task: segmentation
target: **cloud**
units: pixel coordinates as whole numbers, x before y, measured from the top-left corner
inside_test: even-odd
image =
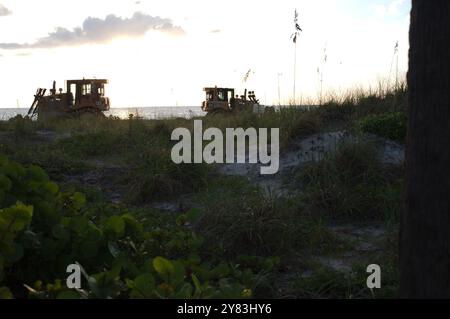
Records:
[[[6,16],[12,14],[12,13],[9,9],[4,6],[5,5],[0,4],[0,17],[2,16]]]
[[[101,44],[110,42],[114,39],[119,38],[137,38],[142,37],[149,31],[154,31],[161,32],[173,35],[183,35],[185,32],[181,27],[173,25],[172,20],[158,17],[154,17],[137,11],[131,18],[124,18],[113,15],[109,15],[104,19],[89,17],[84,21],[82,27],[78,27],[71,30],[65,28],[59,27],[45,37],[39,39],[33,43],[0,43],[0,49],[10,50],[21,49],[39,49],[52,48],[66,46],[75,46],[87,44]]]
[[[379,4],[374,6],[375,15],[380,18],[383,18],[395,16],[399,14],[402,6],[406,3],[406,0],[393,0],[389,3],[384,5],[383,4]]]
[[[395,0],[391,2],[388,7],[388,13],[392,15],[395,15],[399,13],[402,6],[402,5],[406,3],[406,0]]]

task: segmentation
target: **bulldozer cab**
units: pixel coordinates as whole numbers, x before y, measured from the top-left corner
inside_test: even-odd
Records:
[[[233,108],[234,94],[234,89],[226,88],[219,88],[215,87],[213,88],[203,88],[206,94],[206,98],[202,105],[202,109],[207,112],[210,112],[218,110],[228,111]]]
[[[67,80],[67,92],[69,96],[70,104],[71,106],[76,108],[83,107],[87,105],[93,105],[101,106],[103,98],[105,97],[105,86],[108,82],[107,80],[89,79],[85,79],[81,80]]]
[[[224,88],[205,88],[206,96],[206,101],[210,101],[229,102],[234,96],[234,89]]]

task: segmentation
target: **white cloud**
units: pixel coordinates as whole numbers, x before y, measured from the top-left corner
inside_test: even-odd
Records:
[[[0,4],[0,17],[2,16],[6,16],[12,14],[12,13],[9,9],[4,6],[5,5]]]
[[[184,30],[180,27],[173,25],[170,19],[151,16],[137,11],[131,18],[122,18],[115,15],[109,15],[104,19],[90,17],[85,20],[82,26],[70,30],[60,27],[56,28],[54,32],[49,33],[47,37],[40,38],[35,43],[0,43],[0,49],[13,50],[18,49],[41,48],[50,48],[66,46],[74,46],[86,44],[101,43],[107,43],[117,38],[135,38],[142,37],[150,30],[173,34],[184,34]]]
[[[406,1],[407,0],[394,0],[389,4],[388,9],[387,11],[389,15],[396,15],[398,14],[401,7]]]
[[[390,3],[386,4],[378,4],[373,6],[373,9],[376,17],[381,18],[392,17],[397,15],[400,13],[400,9],[406,2],[406,0],[392,0]]]
[[[299,22],[304,31],[298,40],[296,83],[297,96],[316,97],[321,84],[316,67],[323,69],[323,92],[341,92],[354,86],[376,84],[377,78],[388,77],[396,40],[400,42],[399,59],[399,71],[407,70],[408,31],[409,21],[406,14],[409,0],[404,3],[387,0],[324,0],[308,1],[290,0],[278,1],[272,0],[260,1],[257,7],[253,1],[229,0],[225,6],[221,0],[162,0],[142,1],[139,10],[155,17],[170,17],[171,26],[182,26],[187,35],[180,37],[167,36],[168,32],[153,31],[153,24],[147,29],[139,25],[131,36],[121,34],[104,21],[107,14],[114,14],[121,24],[132,18],[136,8],[133,0],[122,1],[100,0],[36,0],[0,0],[15,12],[10,18],[0,19],[0,42],[45,48],[51,44],[61,46],[57,49],[22,50],[33,53],[28,56],[15,56],[23,51],[0,51],[4,56],[0,61],[0,87],[6,87],[0,97],[0,106],[14,106],[18,97],[23,105],[29,103],[36,86],[45,87],[54,80],[61,84],[64,79],[96,76],[111,79],[107,93],[115,106],[163,105],[197,105],[204,97],[201,88],[208,85],[230,86],[241,92],[246,88],[254,90],[263,103],[278,102],[278,82],[279,78],[282,103],[287,103],[293,93],[293,78],[294,46],[290,38],[294,28],[293,17],[295,7],[300,12]],[[87,16],[100,17],[99,25],[86,26],[82,23]],[[256,72],[246,84],[242,83],[243,76],[250,68]],[[380,19],[374,16],[374,4],[382,4],[378,10],[387,19]],[[112,36],[115,40],[103,46],[77,45],[81,43],[107,43]],[[323,66],[323,49],[327,43],[329,61]],[[62,30],[51,32],[55,26],[64,26]],[[140,39],[117,39],[117,37],[132,37]],[[210,33],[219,29],[221,33]]]

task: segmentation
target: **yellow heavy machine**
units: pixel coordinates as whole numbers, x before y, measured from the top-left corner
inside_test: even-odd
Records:
[[[243,111],[247,110],[251,112],[254,110],[255,106],[259,106],[259,100],[257,100],[255,95],[253,91],[249,91],[245,90],[243,95],[239,96],[235,94],[235,89],[228,88],[208,87],[210,88],[203,88],[206,93],[206,100],[202,104],[202,110],[210,114],[224,113],[238,111]]]
[[[56,118],[75,116],[86,114],[91,114],[104,116],[103,112],[110,110],[110,103],[109,98],[105,97],[105,86],[109,81],[105,79],[84,79],[80,80],[70,80],[66,81],[67,92],[63,93],[61,88],[57,93],[56,86],[56,81],[53,82],[53,87],[46,96],[47,89],[39,88],[36,93],[34,101],[28,112],[28,117],[32,118],[37,115],[38,120],[46,120]]]

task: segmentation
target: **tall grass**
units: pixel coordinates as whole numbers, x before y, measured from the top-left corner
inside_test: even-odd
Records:
[[[14,141],[6,139],[2,148],[16,154],[15,159],[30,164],[40,164],[47,168],[47,162],[52,163],[51,171],[57,171],[55,161],[49,161],[49,154],[57,154],[63,168],[73,165],[78,169],[83,166],[69,159],[81,162],[93,158],[99,161],[107,162],[113,160],[128,168],[120,177],[127,183],[131,198],[136,201],[154,200],[165,194],[175,196],[182,191],[197,191],[206,184],[209,168],[205,165],[193,165],[177,166],[170,161],[170,150],[174,143],[170,139],[172,130],[180,126],[193,130],[193,119],[146,120],[136,115],[125,120],[112,117],[104,118],[85,116],[80,119],[63,119],[47,122],[16,118],[6,122],[0,122],[0,131],[13,133]],[[283,107],[278,112],[258,114],[247,112],[226,114],[222,116],[208,116],[196,119],[202,119],[204,128],[215,127],[221,129],[242,127],[243,128],[280,128],[280,141],[282,150],[288,148],[293,140],[321,131],[336,128],[340,129],[353,124],[368,115],[388,113],[404,109],[406,98],[406,86],[402,84],[397,89],[380,87],[372,90],[353,90],[341,94],[329,95],[323,106],[306,109],[301,107]],[[44,141],[46,146],[42,146],[42,141],[35,141],[36,132],[43,130],[53,132],[54,140]]]
[[[366,141],[357,140],[339,145],[337,151],[326,156],[323,161],[311,164],[298,172],[297,179],[305,189],[302,200],[308,204],[311,213],[330,217],[339,220],[359,221],[376,220],[389,221],[396,220],[399,215],[403,182],[401,169],[397,167],[391,169],[386,167],[381,163],[377,149],[374,145]]]
[[[125,196],[128,206],[140,205],[157,200],[178,198],[182,194],[191,194],[200,212],[200,219],[190,226],[205,238],[205,244],[201,253],[205,260],[229,260],[241,255],[264,256],[283,256],[285,261],[298,258],[298,254],[318,254],[338,249],[337,238],[327,227],[329,220],[348,221],[388,220],[395,224],[401,207],[402,170],[397,167],[387,168],[379,162],[373,145],[358,141],[343,145],[320,162],[311,164],[289,176],[297,181],[302,194],[292,199],[268,197],[244,179],[220,176],[212,165],[176,165],[171,161],[170,152],[174,142],[170,140],[172,130],[181,126],[193,130],[193,119],[147,120],[135,115],[128,119],[87,117],[46,122],[16,119],[0,123],[1,138],[0,151],[23,164],[36,164],[45,168],[53,178],[69,174],[82,174],[99,169],[90,162],[99,162],[106,165],[114,163],[119,167],[115,172],[114,181]],[[280,128],[281,148],[288,148],[292,140],[325,130],[346,128],[362,122],[369,116],[376,119],[379,114],[403,114],[406,103],[406,86],[402,85],[395,90],[381,87],[370,90],[355,89],[346,93],[329,95],[322,106],[307,108],[293,106],[283,108],[273,113],[255,114],[244,112],[201,118],[205,129],[209,127],[225,128],[250,127]],[[350,278],[319,269],[310,279],[299,278],[294,283],[294,293],[300,297],[348,297],[361,295],[359,278]],[[36,133],[43,130],[52,132],[52,139],[38,139]]]

